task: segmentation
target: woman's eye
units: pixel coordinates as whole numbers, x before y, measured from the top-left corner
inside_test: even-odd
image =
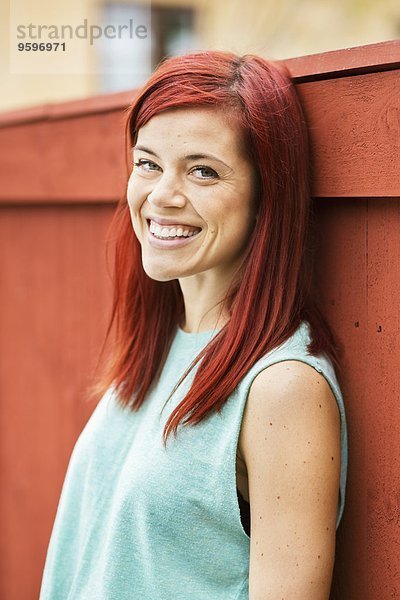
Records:
[[[214,179],[219,177],[216,171],[209,167],[200,165],[193,168],[190,173],[195,175],[196,178],[204,180],[209,180]],[[140,159],[133,163],[135,167],[136,167],[148,173],[154,172],[159,170],[160,168],[157,164],[152,161],[148,159]]]
[[[158,169],[157,165],[151,161],[147,159],[139,159],[138,161],[134,162],[134,166],[142,168],[146,171],[153,171]]]
[[[216,171],[209,167],[203,166],[196,166],[192,171],[192,173],[196,173],[200,174],[195,176],[199,178],[202,179],[213,179],[218,177],[218,175]]]

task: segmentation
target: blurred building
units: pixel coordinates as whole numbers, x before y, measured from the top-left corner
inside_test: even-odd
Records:
[[[33,4],[29,6],[28,0],[13,0],[10,5],[2,0],[0,7],[0,69],[1,81],[0,110],[4,110],[85,97],[89,95],[127,90],[139,86],[164,56],[205,48],[231,50],[240,53],[255,53],[274,59],[279,59],[389,40],[398,38],[400,33],[400,4],[398,0],[383,0],[379,4],[372,0],[234,0],[219,3],[214,0],[140,0],[125,1],[71,0],[65,3],[60,0],[35,0],[34,15],[52,16],[54,22],[63,23],[75,22],[78,15],[85,15],[90,22],[104,25],[132,20],[138,24],[151,6],[151,48],[147,45],[143,55],[137,45],[136,50],[129,46],[128,40],[105,44],[99,40],[92,44],[82,44],[75,58],[80,67],[76,72],[36,73],[34,65],[24,73],[10,72],[10,57],[18,41],[16,37],[16,16],[9,13],[17,7],[26,24],[32,18]],[[131,74],[128,67],[136,62],[140,65],[146,63],[146,68],[139,68]]]

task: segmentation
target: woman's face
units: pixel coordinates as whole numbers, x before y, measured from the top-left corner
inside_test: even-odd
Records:
[[[244,145],[236,129],[225,120],[222,112],[217,109],[197,107],[173,109],[160,113],[152,118],[139,130],[134,151],[134,167],[128,183],[127,197],[134,231],[141,245],[143,268],[150,278],[161,281],[194,276],[205,273],[226,279],[235,272],[255,223],[255,170],[243,150]]]

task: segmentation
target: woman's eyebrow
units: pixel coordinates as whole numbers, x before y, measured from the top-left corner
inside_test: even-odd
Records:
[[[159,158],[157,154],[151,150],[143,146],[137,145],[133,147],[133,150],[138,150],[143,151],[149,154],[151,154],[157,158]]]
[[[223,164],[228,168],[230,168],[226,163],[217,157],[211,154],[197,153],[195,154],[185,155],[184,158],[186,160],[191,160],[210,159],[219,162]]]
[[[231,168],[226,163],[217,157],[211,154],[197,153],[195,154],[190,154],[183,157],[184,160],[191,160],[210,159],[224,164],[227,168]],[[153,151],[146,147],[140,145],[136,145],[133,149],[143,151],[154,156],[159,159],[159,156]]]

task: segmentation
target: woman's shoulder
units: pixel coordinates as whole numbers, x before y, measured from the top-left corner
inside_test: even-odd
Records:
[[[310,368],[324,374],[336,384],[337,383],[334,368],[329,358],[324,354],[314,355],[309,352],[308,346],[312,340],[311,335],[310,327],[307,321],[302,321],[292,335],[288,337],[285,341],[268,352],[256,361],[243,379],[242,384],[247,388],[251,385],[255,379],[263,381],[266,377],[269,381],[270,375],[263,374],[263,371],[273,365],[287,362],[288,361],[296,361],[303,364],[295,364],[290,368],[296,370],[300,373],[308,372]],[[281,366],[276,366],[273,371],[279,378],[281,373],[285,371],[285,365],[281,364]],[[273,372],[268,369],[271,374]]]
[[[337,401],[333,392],[332,387],[323,372],[319,372],[312,364],[305,362],[294,358],[274,363],[258,372],[250,385],[247,403],[247,407],[251,407],[259,413],[259,417],[273,414],[278,419],[284,419],[288,412],[296,419],[305,413],[309,419],[315,420],[322,416],[320,410],[324,408],[333,415],[338,415]]]
[[[240,386],[247,399],[248,404],[257,406],[259,411],[281,410],[281,406],[291,404],[291,412],[301,411],[305,408],[318,407],[321,403],[329,409],[332,415],[336,414],[338,409],[344,420],[344,409],[342,393],[332,362],[326,354],[315,355],[310,353],[308,347],[312,340],[309,323],[302,321],[296,331],[280,345],[267,353],[256,362],[243,379]],[[308,399],[308,404],[302,406],[302,399]]]
[[[275,363],[263,370],[253,379],[249,392],[244,413],[243,424],[245,428],[246,422],[251,433],[248,437],[251,442],[255,430],[260,427],[265,433],[265,426],[268,425],[267,430],[281,431],[279,435],[289,435],[289,430],[295,430],[299,433],[302,426],[303,433],[315,431],[316,437],[319,432],[329,429],[339,430],[340,424],[340,418],[336,398],[326,378],[309,365],[296,359]]]
[[[260,404],[260,410],[263,410],[263,398],[268,397],[268,411],[274,410],[278,412],[284,411],[290,408],[292,414],[303,411],[306,405],[310,411],[312,407],[319,407],[322,402],[329,405],[336,411],[336,391],[340,391],[337,382],[333,366],[329,358],[324,354],[315,355],[310,353],[308,346],[312,340],[310,327],[307,321],[302,321],[293,334],[280,345],[269,352],[255,363],[250,379],[249,392],[249,400],[256,405]]]

